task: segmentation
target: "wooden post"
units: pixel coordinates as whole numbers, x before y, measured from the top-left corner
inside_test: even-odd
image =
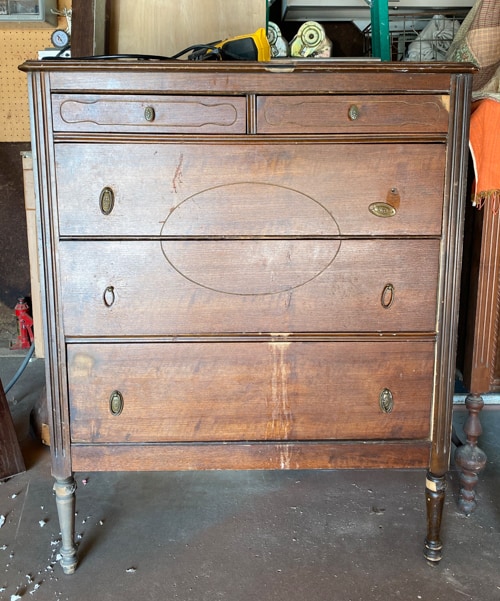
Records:
[[[0,379],[0,480],[6,479],[22,472],[26,471],[24,462],[19,445],[12,418],[5,393]]]
[[[72,5],[72,30],[71,47],[72,57],[77,57],[106,54],[108,50],[108,31],[107,33],[109,15],[108,14],[108,0],[73,0]]]
[[[466,443],[458,447],[455,453],[455,462],[461,471],[460,476],[460,490],[459,507],[466,515],[470,515],[475,509],[477,505],[475,488],[478,481],[478,475],[485,467],[487,460],[486,454],[477,446],[477,442],[482,432],[481,424],[479,419],[479,415],[484,405],[484,401],[480,395],[468,394],[465,403],[469,414],[463,429],[467,438]]]

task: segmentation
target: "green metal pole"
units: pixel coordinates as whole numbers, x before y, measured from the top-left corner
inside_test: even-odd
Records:
[[[379,57],[383,61],[391,61],[391,56],[389,28],[388,0],[371,0],[371,8],[370,6],[371,16],[372,44],[372,56]]]

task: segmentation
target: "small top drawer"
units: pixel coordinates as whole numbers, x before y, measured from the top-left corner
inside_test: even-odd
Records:
[[[265,134],[282,133],[316,134],[349,133],[445,133],[448,129],[448,112],[447,103],[440,96],[430,95],[393,95],[325,96],[260,96],[257,100],[257,132]]]
[[[180,133],[219,133],[242,134],[246,133],[246,100],[242,97],[180,96],[76,95],[56,94],[53,97],[53,125],[55,131],[92,132],[131,132]]]

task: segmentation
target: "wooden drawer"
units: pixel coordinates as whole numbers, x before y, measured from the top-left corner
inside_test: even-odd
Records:
[[[60,291],[65,332],[69,336],[171,335],[249,332],[294,332],[435,331],[439,246],[439,240],[261,240],[119,241],[66,241],[59,244]]]
[[[415,235],[441,235],[442,205],[444,184],[445,148],[444,144],[254,144],[247,146],[234,143],[207,147],[191,144],[58,144],[55,148],[60,235],[69,237],[88,236],[242,236]],[[100,200],[104,189],[113,199],[112,208],[104,215]],[[378,205],[395,209],[391,217],[377,211]]]
[[[246,99],[242,97],[184,96],[173,96],[95,95],[82,94],[68,95],[54,94],[52,98],[54,131],[91,132],[137,132],[210,134],[215,133],[240,134],[246,133]]]
[[[385,342],[309,342],[94,344],[69,344],[67,348],[71,433],[72,442],[126,443],[184,441],[243,441],[428,438],[432,395],[434,346],[432,342]]]
[[[266,134],[281,133],[315,134],[368,133],[447,133],[449,117],[448,97],[429,95],[361,95],[357,96],[259,96],[257,100],[257,132]]]

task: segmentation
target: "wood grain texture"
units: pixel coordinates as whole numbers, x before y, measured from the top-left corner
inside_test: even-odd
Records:
[[[55,147],[55,164],[57,179],[58,223],[61,237],[230,236],[268,235],[275,236],[441,236],[443,191],[446,148],[444,144],[365,143],[316,143],[298,138],[270,144],[261,138],[249,141],[249,136],[217,143],[217,138],[198,143],[196,137],[185,136],[182,142],[170,143],[168,137],[158,144],[158,138],[142,144],[132,143],[61,143]],[[392,202],[394,192],[399,199],[396,215],[381,219],[369,211],[373,202]],[[109,215],[103,215],[98,204],[103,187],[111,187],[115,198],[115,207]],[[221,170],[221,156],[225,166]]]
[[[225,133],[242,134],[246,133],[246,103],[244,98],[213,97],[207,96],[128,96],[102,96],[81,94],[72,96],[62,95],[54,95],[54,131],[148,132],[161,133]],[[146,108],[150,111],[146,119]]]
[[[258,97],[257,106],[257,133],[334,133],[349,132],[378,133],[394,131],[398,133],[409,132],[443,133],[447,131],[448,123],[448,108],[440,96],[426,96],[413,97],[395,95],[387,96],[347,96],[337,97],[317,96],[313,97],[263,96]]]
[[[204,44],[234,36],[252,33],[258,28],[266,26],[266,3],[259,0],[251,0],[236,3],[231,0],[206,0],[202,3],[191,0],[149,0],[146,8],[134,0],[114,0],[111,4],[111,50],[115,53],[137,53],[170,56],[194,44]]]
[[[105,54],[108,50],[109,40],[109,22],[109,4],[112,4],[111,0],[72,0],[71,6],[72,10],[72,24],[71,51],[73,57],[82,57]]]
[[[328,442],[319,444],[290,442],[277,444],[270,443],[255,445],[242,443],[235,445],[222,444],[176,445],[72,445],[72,453],[74,466],[76,471],[159,471],[233,469],[260,469],[264,470],[287,469],[373,469],[381,468],[402,469],[424,468],[428,464],[429,454],[429,441],[395,442]]]
[[[66,241],[59,245],[60,285],[62,314],[66,336],[172,335],[253,332],[397,332],[404,331],[435,333],[439,240],[404,240],[339,240],[207,241]],[[394,287],[394,300],[390,307],[384,308],[382,300],[387,283]],[[112,299],[105,300],[105,292],[112,286]]]
[[[477,394],[500,390],[500,355],[499,342],[500,320],[500,217],[486,206],[475,221],[472,274],[471,278],[472,298],[469,308],[469,321],[467,325],[467,331],[464,372],[464,383],[472,393]]]
[[[449,463],[454,370],[471,68],[457,65],[407,65],[297,62],[286,66],[270,64],[184,65],[168,62],[67,62],[26,64],[32,83],[44,271],[42,275],[48,323],[49,394],[52,410],[54,475],[67,480],[73,470],[380,468],[427,467],[429,483],[443,482]],[[214,105],[198,104],[192,116],[182,103],[194,94],[235,108],[238,134],[219,125],[209,134],[202,130]],[[427,549],[436,549],[445,491],[428,506]],[[159,120],[156,132],[140,122],[145,110]],[[163,111],[175,96],[180,102],[172,119]],[[97,104],[82,109],[74,91]],[[358,111],[348,113],[355,97]]]
[[[325,64],[319,72],[317,60],[291,60],[284,70],[282,64],[265,64],[245,61],[225,62],[223,70],[214,69],[214,64],[194,62],[189,65],[187,71],[185,61],[170,63],[148,61],[111,63],[96,60],[91,62],[73,61],[62,69],[55,68],[50,61],[38,63],[27,62],[20,70],[29,70],[34,67],[41,71],[50,71],[54,91],[97,93],[142,93],[146,94],[177,93],[217,94],[245,90],[262,94],[295,94],[299,91],[316,94],[407,94],[410,87],[413,94],[427,93],[443,95],[443,101],[450,95],[451,75],[474,72],[474,67],[466,64],[432,63],[433,73],[429,78],[428,65],[412,63],[399,64],[355,62]],[[309,81],[307,90],[303,89],[303,79],[305,72]],[[175,77],[161,77],[167,67],[170,73],[175,73]],[[352,74],[356,69],[361,76],[353,78]],[[110,78],[110,66],[113,72]]]
[[[0,481],[25,471],[26,470],[23,458],[8,403],[1,380],[0,381]]]
[[[68,346],[68,368],[72,442],[152,442],[191,441],[383,439],[428,438],[430,409],[432,398],[433,345],[432,341],[410,344],[403,342],[288,342],[270,340],[262,343],[203,343],[72,345]],[[380,393],[388,388],[394,397],[394,408],[387,414],[380,408]],[[123,409],[118,416],[110,411],[110,397],[115,389],[123,396]]]
[[[30,271],[30,283],[31,309],[33,320],[33,329],[35,349],[35,356],[38,358],[44,358],[43,316],[42,318],[40,279],[39,269],[38,232],[35,205],[35,198],[32,157],[30,151],[22,154],[23,176],[24,194],[28,243],[28,251]]]

